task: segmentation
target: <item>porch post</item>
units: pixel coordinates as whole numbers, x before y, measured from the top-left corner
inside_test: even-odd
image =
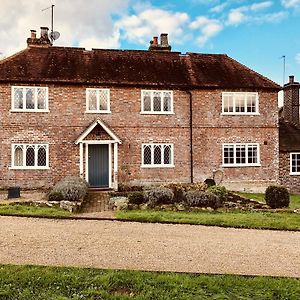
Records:
[[[83,144],[81,141],[79,144],[80,160],[80,177],[83,178]]]
[[[114,144],[114,166],[113,185],[114,190],[117,190],[118,188],[118,144],[116,141]]]

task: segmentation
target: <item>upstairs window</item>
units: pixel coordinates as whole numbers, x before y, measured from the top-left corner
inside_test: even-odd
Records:
[[[24,112],[48,112],[48,87],[40,87],[18,86],[12,86],[12,111]]]
[[[164,91],[146,90],[142,90],[141,93],[141,112],[145,114],[169,114],[173,113],[173,92],[171,91]]]
[[[48,168],[49,161],[49,157],[48,144],[12,144],[12,168],[27,169],[43,169]]]
[[[222,95],[222,114],[235,115],[244,115],[242,114],[249,115],[253,115],[258,114],[258,93],[254,92],[223,92]]]
[[[259,144],[223,144],[223,166],[260,166],[259,148]]]
[[[93,113],[110,113],[110,91],[111,90],[107,89],[88,88],[87,90],[86,88],[86,112]]]
[[[145,167],[173,167],[173,145],[171,144],[143,144],[142,147],[142,166]]]
[[[300,175],[300,153],[290,153],[290,174],[293,175]]]

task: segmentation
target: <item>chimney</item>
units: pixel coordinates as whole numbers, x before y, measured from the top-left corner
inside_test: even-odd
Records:
[[[166,33],[162,33],[160,36],[160,44],[158,44],[158,37],[154,36],[152,41],[150,41],[149,51],[171,51],[171,47],[168,43],[168,34]]]
[[[294,80],[294,76],[289,76],[289,81],[288,83],[284,85],[283,89],[284,97],[283,116],[284,120],[285,120],[296,125],[300,125],[299,119],[300,109],[300,103],[299,92],[300,86],[299,82],[295,82]]]
[[[41,27],[41,34],[40,38],[36,38],[36,30],[31,30],[31,36],[27,40],[28,47],[47,47],[52,46],[51,42],[48,36],[49,27]]]

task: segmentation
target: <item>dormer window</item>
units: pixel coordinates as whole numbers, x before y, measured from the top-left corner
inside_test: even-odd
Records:
[[[32,87],[28,86],[12,86],[12,111],[21,112],[48,112],[48,87],[42,87],[36,86]]]
[[[141,93],[141,113],[144,114],[172,114],[173,112],[173,93],[172,91],[168,91],[146,90],[142,90]]]
[[[256,92],[223,92],[222,95],[222,114],[225,115],[255,115],[259,114],[258,107],[258,93]]]

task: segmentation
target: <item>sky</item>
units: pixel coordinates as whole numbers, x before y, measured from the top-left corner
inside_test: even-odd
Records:
[[[295,80],[300,82],[300,0],[272,0],[268,1],[228,0],[186,0],[172,1],[144,0],[33,0],[0,0],[0,59],[26,48],[26,40],[30,35],[30,29],[36,29],[39,37],[41,25],[51,27],[51,9],[43,10],[54,4],[54,30],[60,32],[60,38],[55,42],[55,46],[72,46],[90,48],[137,49],[144,50],[148,49],[149,43],[153,36],[158,36],[162,33],[168,33],[172,51],[206,53],[224,53],[261,74],[282,85],[284,74],[284,59],[285,55],[285,84],[289,75],[295,75]]]

